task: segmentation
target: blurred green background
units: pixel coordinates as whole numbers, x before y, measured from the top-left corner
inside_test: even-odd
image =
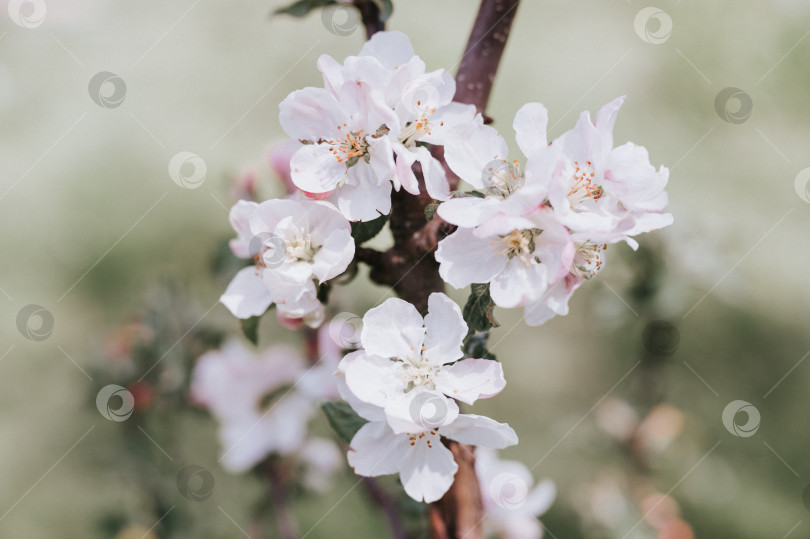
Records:
[[[552,137],[572,127],[580,110],[593,110],[621,94],[628,96],[615,128],[616,143],[632,140],[649,148],[652,162],[671,168],[669,191],[675,226],[641,240],[640,251],[611,246],[606,269],[573,297],[570,315],[533,329],[521,323],[519,310],[495,312],[502,325],[489,340],[507,372],[508,387],[499,397],[476,405],[476,411],[512,424],[522,443],[502,453],[532,466],[535,478],[551,477],[558,486],[558,500],[543,520],[550,538],[657,538],[636,502],[643,492],[670,493],[698,538],[731,537],[745,539],[810,537],[808,441],[810,362],[802,362],[810,346],[807,329],[810,208],[793,181],[810,163],[810,93],[808,89],[810,5],[805,2],[662,2],[658,5],[672,21],[671,35],[656,45],[643,40],[633,23],[646,4],[636,1],[525,1],[520,8],[493,91],[489,113],[512,146],[511,119],[522,103],[539,100],[549,108]],[[267,167],[267,147],[284,139],[277,121],[278,103],[292,90],[321,83],[314,61],[324,52],[340,59],[359,50],[364,37],[360,28],[345,37],[328,32],[319,13],[301,20],[268,16],[280,1],[46,2],[48,15],[40,26],[25,29],[0,12],[0,223],[3,249],[0,270],[0,475],[0,536],[33,538],[108,538],[116,522],[152,527],[156,519],[142,499],[143,472],[121,469],[138,443],[163,458],[137,430],[122,439],[123,424],[105,421],[92,405],[108,363],[104,344],[110,332],[166,293],[156,283],[175,282],[182,290],[163,307],[178,339],[208,311],[200,326],[238,332],[238,324],[222,306],[214,306],[229,277],[222,272],[212,279],[212,256],[230,234],[226,209],[234,202],[234,178],[255,170],[263,197],[283,194]],[[185,412],[146,429],[168,445],[174,460],[154,464],[170,485],[180,463],[195,462],[215,472],[216,492],[207,502],[172,500],[189,519],[173,537],[239,537],[248,513],[263,502],[258,479],[226,475],[216,464],[219,449],[211,417]],[[456,70],[477,7],[471,0],[400,0],[388,27],[406,32],[430,69]],[[340,500],[309,537],[380,537],[388,533],[382,518],[358,488],[342,499],[355,480],[346,472],[329,494],[296,499],[294,510],[307,531]],[[179,188],[168,175],[168,160],[182,150],[196,153],[208,164],[205,184],[193,190]],[[362,276],[334,294],[334,311],[363,312],[386,296]],[[88,81],[101,70],[113,72],[126,82],[126,100],[117,108],[101,108],[88,96]],[[54,333],[40,343],[24,338],[16,327],[17,312],[28,304],[42,305],[54,315]],[[761,426],[752,437],[733,436],[722,424],[721,413],[734,400],[748,401],[761,412]],[[739,123],[724,121],[716,110],[715,97],[726,87],[738,87],[752,99],[751,116]],[[643,330],[656,319],[677,327],[666,344],[673,354],[651,353],[644,347]],[[655,409],[646,427],[651,448],[640,450],[622,439],[623,428]],[[263,327],[262,342],[296,341],[269,316]],[[167,361],[188,350],[185,344],[167,352]],[[650,35],[662,35],[652,20]]]

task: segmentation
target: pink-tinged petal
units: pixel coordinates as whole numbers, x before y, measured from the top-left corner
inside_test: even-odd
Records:
[[[393,70],[399,66],[408,62],[415,54],[409,39],[405,34],[395,31],[387,31],[385,32],[378,32],[364,44],[360,52],[360,56],[372,56],[376,58],[389,69]]]
[[[670,225],[675,221],[671,214],[649,213],[644,213],[634,217],[634,226],[625,233],[627,236],[631,236],[660,229]]]
[[[404,456],[403,460],[399,464],[400,478],[406,493],[416,501],[430,503],[438,500],[448,491],[454,480],[458,467],[451,452],[440,441],[438,436],[428,435],[432,438],[430,447],[424,440],[417,441]]]
[[[276,311],[276,316],[278,321],[281,326],[292,331],[296,331],[302,327],[304,321],[300,318],[291,318],[284,315],[278,311]]]
[[[460,198],[452,198],[440,204],[437,210],[438,215],[446,221],[457,226],[465,228],[473,228],[481,224],[495,212],[499,209],[498,200],[493,198],[486,199],[475,196],[469,196]]]
[[[369,310],[363,317],[363,328],[361,332],[361,343],[368,354],[385,358],[403,357],[420,352],[424,337],[423,318],[412,304],[398,298],[389,298],[379,306]]]
[[[250,242],[253,235],[250,229],[250,217],[259,205],[253,201],[239,200],[231,209],[229,213],[229,219],[232,226],[237,234],[237,238],[230,240],[229,245],[234,255],[240,258],[249,258],[253,255],[250,252]]]
[[[435,257],[440,264],[439,272],[444,281],[456,288],[463,288],[473,283],[487,283],[505,269],[508,259],[498,238],[493,239],[476,237],[470,229],[461,228],[439,242]]]
[[[294,184],[303,191],[311,193],[327,193],[335,189],[346,173],[346,161],[341,161],[333,154],[329,145],[325,144],[309,144],[302,147],[291,157],[291,177]]]
[[[398,143],[393,146],[393,150],[396,156],[395,172],[393,182],[397,192],[401,186],[408,192],[415,195],[419,195],[419,186],[418,181],[412,169],[412,165],[416,160],[417,154],[411,151],[401,144]]]
[[[597,112],[594,123],[595,126],[602,136],[605,144],[605,148],[608,150],[613,147],[613,137],[612,133],[618,112],[626,97],[622,96],[605,105]]]
[[[563,316],[568,314],[568,302],[573,293],[585,280],[572,274],[568,274],[564,279],[551,286],[541,298],[525,306],[524,313],[524,319],[528,326],[539,326],[555,316]]]
[[[342,214],[350,221],[369,221],[388,214],[391,208],[391,181],[379,181],[372,169],[367,163],[361,162],[349,169],[346,183],[337,192],[337,205]]]
[[[379,137],[369,136],[365,138],[369,144],[369,163],[379,182],[388,181],[393,179],[395,170],[394,153],[390,137],[385,136]]]
[[[506,385],[501,364],[492,360],[469,358],[445,367],[440,372],[436,384],[438,390],[453,398],[472,405],[478,398],[489,398],[501,392]]]
[[[399,117],[403,124],[421,118],[426,114],[432,125],[432,112],[450,103],[455,93],[455,80],[447,71],[440,69],[420,76],[407,82],[403,88],[400,102],[395,106]]]
[[[363,130],[366,135],[374,135],[382,125],[388,126],[391,136],[396,137],[399,133],[400,124],[396,113],[386,104],[384,94],[367,83],[359,80],[348,81],[341,87],[338,97],[342,106],[352,112],[352,121],[344,130],[356,131]]]
[[[263,243],[269,241],[279,223],[293,215],[298,209],[298,202],[286,199],[272,199],[259,204],[249,218],[250,231],[254,237],[251,241],[251,254],[255,254],[260,251]]]
[[[546,132],[548,123],[548,113],[545,107],[539,103],[529,103],[520,108],[516,115],[513,123],[513,127],[516,133],[516,140],[523,154],[530,158],[540,154],[546,148],[548,144]]]
[[[508,154],[508,148],[504,139],[492,127],[484,125],[471,125],[454,128],[445,139],[445,160],[452,171],[469,184],[476,188],[484,187],[482,176],[492,161],[506,159]]]
[[[295,139],[315,142],[320,139],[328,139],[337,138],[340,134],[338,127],[348,122],[350,118],[335,96],[325,89],[309,87],[291,93],[279,106],[280,110],[279,120],[282,127],[288,135]]]
[[[332,57],[326,54],[322,54],[317,61],[317,68],[322,73],[325,88],[335,95],[343,84],[344,80],[343,71],[343,66],[336,60]]]
[[[350,56],[345,59],[342,72],[344,81],[360,81],[367,84],[370,87],[383,91],[388,86],[391,75],[390,70],[386,67],[377,59],[371,56]]]
[[[264,283],[261,275],[256,268],[251,266],[244,268],[238,272],[220,298],[220,302],[228,308],[235,317],[245,319],[263,314],[274,300]]]
[[[507,266],[504,272],[495,277],[490,284],[490,292],[493,302],[500,307],[509,308],[521,306],[542,296],[545,292],[549,284],[548,268],[543,264],[526,264],[518,259],[513,259]]]
[[[513,429],[506,424],[497,422],[487,417],[471,414],[460,414],[453,423],[443,426],[440,433],[444,436],[462,443],[496,449],[501,449],[518,444],[518,438]]]
[[[323,305],[318,301],[315,287],[312,279],[299,282],[291,279],[282,273],[273,271],[265,271],[263,276],[265,285],[270,291],[278,310],[287,317],[296,318],[305,318],[304,322],[307,323],[306,317],[315,312],[317,316],[312,322],[317,325],[317,321],[322,315]]]
[[[448,138],[452,136],[452,131],[459,127],[474,128],[483,124],[483,119],[481,115],[477,113],[474,105],[452,102],[440,108],[430,116],[430,132],[422,136],[420,140],[430,144],[441,145],[445,145]]]
[[[598,163],[611,148],[605,146],[606,142],[603,138],[602,134],[598,131],[591,121],[589,112],[586,111],[581,114],[575,127],[561,136],[556,143],[560,143],[565,154],[571,161],[584,162],[589,160]]]
[[[318,201],[302,200],[296,202],[298,206],[292,214],[292,221],[295,226],[309,234],[314,244],[321,244],[335,231],[351,232],[351,227],[347,219],[339,212],[335,206],[326,201]]]
[[[353,259],[355,251],[355,244],[350,232],[346,230],[334,230],[323,242],[320,248],[313,258],[312,269],[312,274],[316,276],[320,284],[344,272]]]
[[[648,152],[645,148],[629,142],[614,149],[609,154],[605,165],[607,170],[604,176],[603,185],[607,193],[620,199],[622,203],[628,210],[645,209],[660,211],[665,208],[667,200],[664,192],[668,179],[668,170],[664,168],[659,172],[650,164]],[[649,203],[655,201],[654,205]]]
[[[530,492],[522,509],[528,514],[536,517],[545,513],[553,504],[555,500],[557,491],[553,481],[546,479],[537,484],[534,489]]]
[[[454,422],[459,416],[459,409],[457,403],[440,392],[433,390],[427,390],[420,386],[406,393],[390,395],[386,401],[385,414],[389,425],[395,433],[416,433],[433,430]]]
[[[369,477],[398,473],[400,462],[408,452],[407,437],[403,435],[395,435],[384,422],[370,422],[362,426],[352,439],[347,457],[350,465],[358,475]]]
[[[446,295],[442,293],[432,293],[428,300],[428,313],[424,320],[426,331],[424,342],[426,348],[423,355],[429,359],[432,364],[437,365],[453,362],[462,357],[461,347],[468,331],[468,327],[464,320],[460,307]]]
[[[437,159],[435,159],[427,149],[423,147],[417,147],[417,158],[420,162],[427,192],[433,199],[442,201],[448,199],[450,194],[449,184],[446,177],[445,169]]]
[[[394,364],[390,359],[362,354],[358,354],[345,364],[345,378],[347,387],[359,400],[377,406],[384,407],[390,394],[403,393],[406,387]]]

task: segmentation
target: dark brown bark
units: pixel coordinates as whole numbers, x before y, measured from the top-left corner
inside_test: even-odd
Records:
[[[390,224],[394,245],[384,253],[365,248],[358,248],[356,259],[370,265],[370,279],[376,283],[392,287],[401,298],[415,305],[420,312],[427,311],[427,299],[431,293],[444,291],[444,283],[439,274],[434,252],[439,241],[455,229],[436,215],[429,223],[425,216],[425,207],[432,202],[426,191],[418,165],[414,167],[420,183],[420,196],[411,195],[403,190],[393,194]],[[485,113],[494,80],[520,0],[482,0],[457,75],[456,101],[475,105],[477,110],[489,121]],[[436,539],[483,539],[482,519],[483,515],[479,486],[474,466],[475,460],[473,447],[449,441],[447,445],[452,452],[459,467],[453,485],[443,498],[429,507],[429,517],[432,536]],[[384,26],[379,21],[379,12],[364,11],[364,5],[374,3],[356,0],[355,4],[360,8],[369,38]],[[432,148],[432,152],[444,165],[453,190],[457,188],[458,180],[444,163],[442,148]]]
[[[457,85],[455,98],[458,102],[474,104],[479,112],[485,115],[486,108],[498,68],[517,9],[520,0],[482,0],[464,55],[461,60],[456,78]]]

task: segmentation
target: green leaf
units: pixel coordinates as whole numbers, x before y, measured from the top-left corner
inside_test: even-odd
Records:
[[[324,402],[321,406],[331,426],[342,440],[349,444],[356,433],[367,421],[359,416],[351,407],[348,403],[341,401],[336,402]]]
[[[258,330],[259,322],[262,316],[252,316],[252,317],[245,319],[240,320],[241,327],[245,337],[255,345],[258,345]]]
[[[434,202],[429,204],[425,207],[425,214],[427,221],[432,221],[437,211],[439,204],[438,202]]]
[[[275,14],[279,14],[288,15],[296,17],[302,17],[307,15],[310,11],[319,8],[338,3],[334,0],[298,0],[287,6],[280,8],[275,11]]]
[[[374,238],[382,229],[385,225],[388,219],[388,215],[382,215],[374,220],[363,222],[358,221],[351,223],[351,234],[354,239],[356,244],[359,245]]]
[[[496,360],[495,355],[490,352],[487,348],[489,333],[487,332],[481,332],[469,336],[466,340],[464,346],[464,353],[466,358],[478,358],[483,359]]]
[[[471,289],[471,293],[463,310],[463,315],[471,332],[483,331],[487,331],[493,327],[498,327],[501,325],[495,320],[493,312],[495,305],[490,296],[490,291],[489,284],[472,284]]]

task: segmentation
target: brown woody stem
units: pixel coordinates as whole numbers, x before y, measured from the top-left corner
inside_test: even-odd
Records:
[[[420,195],[412,195],[402,190],[393,194],[390,224],[394,245],[384,253],[366,248],[357,248],[356,259],[370,265],[370,279],[379,284],[392,287],[401,298],[411,303],[421,312],[427,311],[427,299],[431,293],[444,291],[444,283],[438,272],[439,266],[433,254],[439,241],[453,231],[453,227],[436,216],[430,222],[426,222],[425,207],[433,201],[426,192],[419,165],[415,164],[414,169],[420,184]],[[456,101],[475,105],[477,110],[489,121],[485,113],[497,71],[518,5],[520,0],[482,0],[457,75]],[[432,504],[429,509],[429,518],[432,536],[436,539],[483,539],[482,519],[483,515],[479,486],[475,470],[474,448],[449,440],[447,444],[459,466],[453,485],[441,500]],[[355,5],[360,9],[368,38],[383,28],[373,1],[355,0]],[[443,162],[443,148],[432,148],[433,155],[444,164],[452,190],[456,189],[458,180]]]

